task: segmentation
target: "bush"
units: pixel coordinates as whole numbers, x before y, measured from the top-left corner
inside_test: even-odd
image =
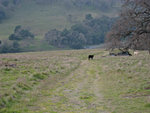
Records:
[[[22,51],[21,50],[19,43],[15,41],[11,42],[13,41],[7,41],[7,40],[3,42],[0,47],[0,53],[14,53]]]
[[[46,78],[47,77],[43,74],[37,73],[32,76],[36,79],[42,80]]]
[[[31,87],[24,83],[20,82],[16,85],[23,90],[30,90],[31,88]]]
[[[4,18],[5,20],[6,16],[5,12],[0,10],[0,23]]]
[[[24,29],[19,25],[15,27],[14,33],[9,36],[9,40],[19,40],[17,41],[21,40],[28,39],[33,39],[34,38],[34,34],[32,34],[29,30],[25,29]]]

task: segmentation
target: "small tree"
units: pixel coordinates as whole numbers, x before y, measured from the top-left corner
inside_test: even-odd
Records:
[[[45,37],[44,37],[47,42],[52,45],[57,46],[59,47],[61,44],[61,32],[55,29],[54,29],[50,31],[45,34]]]
[[[2,20],[6,18],[6,16],[5,12],[0,10],[0,23],[1,21]]]
[[[1,43],[0,49],[0,53],[11,53],[20,52],[21,48],[20,50],[20,46],[18,42],[17,41],[13,41],[5,40],[4,40],[2,45]]]
[[[19,25],[20,26],[16,26],[14,32],[14,33],[9,36],[9,40],[20,40],[29,39],[33,39],[34,38],[34,34],[29,31],[30,30],[24,29]]]
[[[93,18],[91,14],[87,14],[85,17],[86,20],[92,20]]]

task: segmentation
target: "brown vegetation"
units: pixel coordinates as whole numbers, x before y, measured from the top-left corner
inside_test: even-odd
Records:
[[[123,48],[127,50],[131,48],[135,50],[139,50],[137,49],[144,50],[142,49],[147,50],[150,52],[150,1],[148,0],[125,0],[123,5],[122,7],[122,11],[120,15],[120,17],[116,23],[111,30],[107,35],[106,43],[107,42],[109,46],[109,48],[115,49],[113,48]]]

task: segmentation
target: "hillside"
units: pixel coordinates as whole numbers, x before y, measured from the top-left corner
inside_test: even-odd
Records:
[[[39,0],[14,0],[14,2],[9,3],[8,0],[0,0],[0,12],[4,12],[0,14],[0,16],[4,16],[4,19],[1,21],[0,26],[0,39],[4,39],[8,37],[13,31],[16,25],[21,25],[25,27],[26,27],[36,34],[37,38],[43,38],[44,35],[48,30],[55,29],[55,28],[61,30],[64,28],[68,28],[72,25],[83,20],[86,14],[91,14],[95,17],[99,17],[105,15],[112,17],[117,16],[117,11],[116,11],[120,5],[116,4],[121,0],[110,0],[112,1],[98,0],[94,1],[88,0],[86,2],[83,0],[71,0],[73,1],[67,0]],[[72,21],[68,20],[68,19],[71,14],[72,17]],[[5,15],[9,15],[7,16],[5,18]],[[105,7],[101,7],[105,5]]]
[[[149,113],[150,109],[150,69],[149,71],[150,63],[150,58],[147,51],[141,51],[138,55],[129,57],[125,56],[119,57],[121,56],[114,57],[108,56],[108,52],[103,50],[82,50],[78,51],[58,51],[30,53],[14,54],[1,54],[0,59],[0,113],[42,113],[46,112],[51,113],[114,113]],[[88,60],[87,57],[90,53],[95,55],[94,60]]]

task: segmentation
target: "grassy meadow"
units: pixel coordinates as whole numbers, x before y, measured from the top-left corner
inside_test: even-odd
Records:
[[[142,51],[136,56],[120,56],[114,57],[108,56],[108,52],[100,49],[93,50],[82,50],[74,51],[76,50],[60,51],[43,52],[8,54],[0,54],[0,113],[149,113],[150,111],[150,57],[146,51]],[[87,57],[90,53],[95,55],[94,60],[88,60]]]

